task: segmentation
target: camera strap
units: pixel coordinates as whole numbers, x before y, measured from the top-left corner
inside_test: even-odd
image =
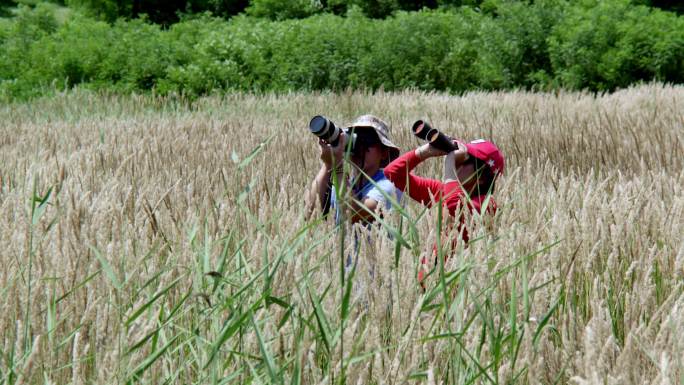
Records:
[[[368,181],[364,181],[364,177],[363,179],[361,173],[359,173],[359,177],[356,179],[358,179],[355,184],[356,186],[363,181],[366,182],[362,184],[362,185],[358,190],[355,186],[354,191],[354,195],[357,195],[357,192],[361,191],[365,186]],[[363,170],[365,167],[365,155],[366,153],[365,148],[361,148],[362,154],[361,165],[360,170]]]

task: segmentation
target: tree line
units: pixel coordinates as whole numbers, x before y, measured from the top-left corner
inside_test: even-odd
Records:
[[[106,20],[76,11],[63,21],[43,2],[34,7],[20,6],[10,18],[0,18],[0,98],[7,99],[31,97],[76,86],[125,92],[150,91],[162,94],[176,93],[191,96],[236,90],[242,91],[339,90],[349,88],[397,90],[409,88],[457,93],[473,90],[493,90],[519,88],[545,90],[559,88],[610,91],[640,81],[684,82],[684,19],[677,14],[627,0],[569,2],[561,0],[482,2],[474,6],[445,7],[437,0],[418,11],[396,11],[383,18],[370,18],[362,7],[349,1],[329,0],[319,6],[349,5],[343,15],[323,11],[298,19],[249,16],[257,2],[253,1],[245,7],[251,11],[225,18],[206,13],[183,16],[180,21],[167,25],[153,23],[148,18]],[[399,0],[391,0],[393,6],[404,4]]]
[[[365,16],[373,18],[386,18],[399,11],[416,11],[424,9],[441,9],[456,8],[464,6],[483,9],[492,8],[508,0],[286,0],[117,0],[52,0],[53,3],[64,5],[81,10],[93,17],[111,22],[121,18],[130,19],[145,17],[153,23],[169,25],[179,21],[182,16],[208,12],[217,17],[228,18],[241,14],[278,20],[309,17],[315,14],[327,13],[344,16],[351,8],[358,8]],[[631,4],[649,6],[680,13],[684,11],[684,4],[678,0],[632,0]],[[0,0],[0,10],[4,9],[7,17],[6,9],[23,4],[36,4],[41,0]],[[528,3],[534,3],[534,0],[529,0]]]

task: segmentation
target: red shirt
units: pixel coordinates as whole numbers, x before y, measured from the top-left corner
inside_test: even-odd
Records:
[[[469,200],[458,181],[452,181],[445,183],[438,180],[426,178],[414,175],[411,171],[423,161],[412,150],[400,156],[384,168],[384,174],[397,188],[405,192],[413,199],[429,207],[435,203],[441,201],[443,206],[453,218],[458,213],[460,213],[459,228],[465,221],[465,212],[462,208],[466,206],[474,213],[481,213],[487,195],[472,196]],[[487,213],[494,214],[496,210],[496,204],[490,196],[486,209]],[[467,232],[463,229],[463,241],[468,242]]]

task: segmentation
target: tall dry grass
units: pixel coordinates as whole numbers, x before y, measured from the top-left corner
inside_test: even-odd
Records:
[[[459,97],[423,93],[244,95],[205,98],[193,103],[139,96],[97,95],[83,91],[0,108],[0,352],[0,383],[306,383],[684,383],[684,191],[684,88],[648,84],[601,97],[583,93],[474,93]],[[309,117],[320,112],[344,123],[363,113],[375,113],[393,124],[393,138],[405,150],[418,144],[409,133],[410,124],[420,116],[462,139],[491,138],[503,149],[509,165],[496,193],[500,206],[493,229],[473,223],[474,241],[447,261],[431,279],[425,296],[414,281],[419,257],[437,242],[439,209],[426,212],[412,201],[388,217],[384,228],[371,230],[372,245],[362,241],[358,268],[342,276],[339,261],[352,245],[329,223],[306,219],[304,195],[318,166],[315,141],[305,130]],[[419,173],[438,177],[438,161],[420,167]]]

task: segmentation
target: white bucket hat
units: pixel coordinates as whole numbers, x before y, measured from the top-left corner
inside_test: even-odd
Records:
[[[394,160],[400,155],[400,151],[399,147],[392,143],[389,138],[390,128],[383,120],[373,115],[362,115],[356,119],[356,121],[350,125],[350,127],[357,128],[372,128],[376,133],[381,143],[390,150],[390,161]]]

